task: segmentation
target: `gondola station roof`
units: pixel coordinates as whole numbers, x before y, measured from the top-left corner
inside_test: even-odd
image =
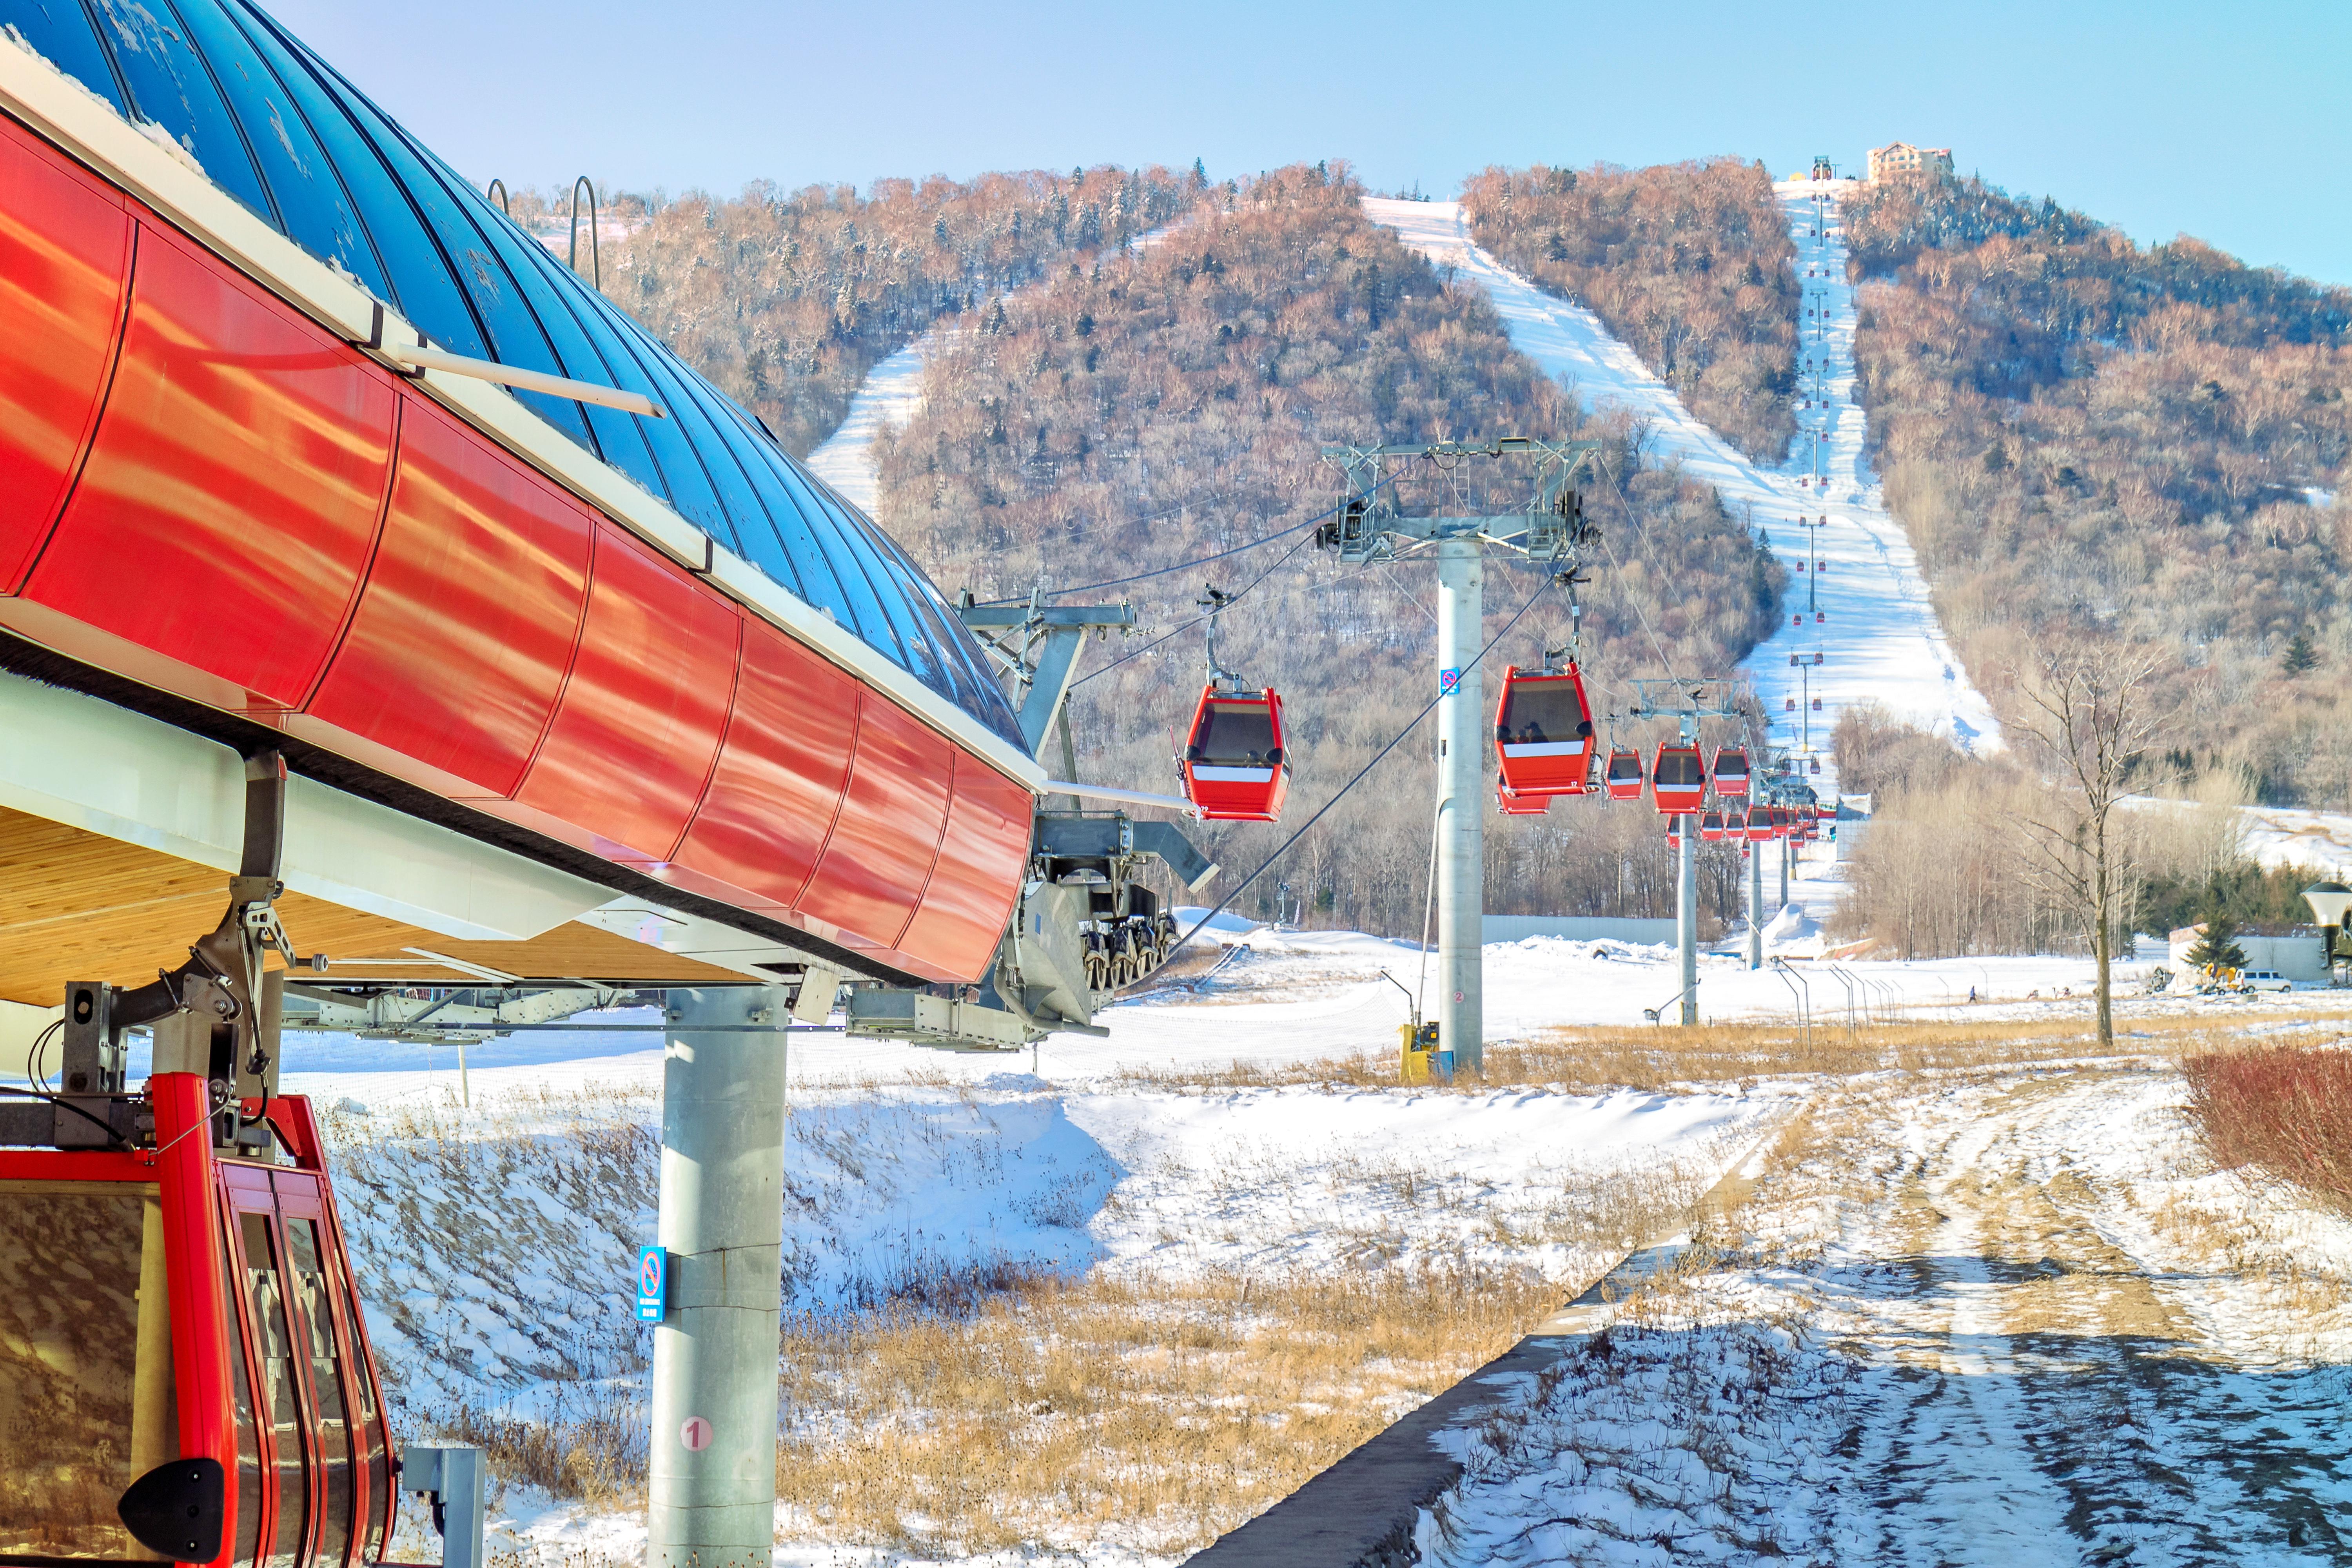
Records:
[[[976,646],[931,584],[892,541],[782,451],[755,416],[732,402],[583,280],[268,15],[235,0],[0,0],[0,26],[207,179],[246,211],[394,310],[438,350],[642,395],[664,412],[655,418],[516,387],[514,398],[573,444],[626,476],[689,524],[1001,738],[1019,746],[1017,720]]]

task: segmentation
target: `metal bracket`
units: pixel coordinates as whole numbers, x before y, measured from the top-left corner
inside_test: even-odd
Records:
[[[282,754],[270,750],[247,758],[244,831],[239,866],[230,879],[228,905],[215,928],[190,947],[188,961],[144,986],[115,993],[109,1000],[110,1026],[119,1030],[177,1020],[174,1028],[157,1031],[156,1070],[201,1071],[233,1089],[241,1075],[258,1080],[265,1102],[274,1076],[277,986],[264,987],[264,955],[277,951],[291,969],[299,962],[274,907],[285,888],[280,879],[288,772]],[[226,1027],[230,1036],[226,1062],[218,1060],[215,1031]]]
[[[1601,447],[1595,442],[1554,442],[1529,437],[1501,437],[1485,444],[1456,442],[1370,447],[1325,447],[1322,458],[1341,468],[1347,493],[1336,518],[1318,530],[1318,544],[1336,550],[1343,561],[1359,563],[1398,557],[1402,550],[1440,539],[1469,537],[1536,561],[1572,571],[1585,548],[1598,542],[1598,529],[1585,521],[1580,497],[1570,483],[1596,461]],[[1396,500],[1397,463],[1416,462],[1448,470],[1471,458],[1532,458],[1536,466],[1528,503],[1521,510],[1489,516],[1404,516]]]
[[[1041,591],[1025,605],[961,605],[956,611],[965,626],[976,634],[1011,677],[1023,739],[1033,756],[1040,758],[1066,701],[1078,654],[1087,632],[1103,635],[1115,628],[1124,633],[1133,629],[1137,621],[1131,604],[1111,606],[1046,606]]]
[[[485,1515],[483,1450],[471,1445],[411,1446],[401,1452],[400,1473],[402,1489],[429,1497],[433,1522],[443,1542],[442,1568],[483,1568]]]

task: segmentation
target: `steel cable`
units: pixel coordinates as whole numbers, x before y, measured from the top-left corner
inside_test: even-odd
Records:
[[[1279,858],[1391,753],[1444,699],[1444,692],[1432,700],[1338,791],[1297,830],[1228,892],[1223,900],[1179,939],[1178,949],[1202,931]],[[1484,658],[1537,603],[1551,582],[1549,574],[1511,617],[1461,669],[1464,676],[1478,666]]]

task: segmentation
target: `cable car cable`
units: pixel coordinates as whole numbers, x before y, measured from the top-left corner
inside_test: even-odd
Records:
[[[1679,681],[1672,661],[1667,656],[1637,596],[1632,596],[1631,601],[1668,678]],[[1601,469],[1609,476],[1617,489],[1629,522],[1633,521],[1633,514],[1622,479],[1603,464]],[[1637,527],[1633,531],[1637,538],[1642,542],[1654,571],[1664,580],[1667,577],[1648,547],[1644,531]],[[1622,576],[1623,564],[1614,550],[1612,542],[1603,533],[1601,540]]]
[[[1072,689],[1154,648],[1210,618],[1207,615],[1200,615],[1183,623],[1149,643],[1070,683]],[[1311,541],[1302,539],[1242,588],[1228,595],[1221,608],[1230,606],[1259,584]]]
[[[1312,527],[1339,513],[1352,500],[1366,498],[1350,497],[1312,518],[1259,539],[1206,556],[1131,576],[1047,591],[1042,596],[1046,598],[1124,585],[1186,570],[1247,552]],[[975,603],[991,608],[1030,602],[1026,595]],[[1383,485],[1394,485],[1394,478],[1381,481]]]
[[[1443,693],[1433,699],[1305,823],[1234,888],[1172,946],[1171,953],[1201,931],[1307,832],[1325,815],[1388,756],[1445,698]],[[1551,582],[1547,578],[1512,616],[1462,668],[1463,675],[1478,666],[1483,659],[1536,604]]]

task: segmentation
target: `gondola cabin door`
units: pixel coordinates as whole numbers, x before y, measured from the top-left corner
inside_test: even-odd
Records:
[[[265,1568],[330,1567],[381,1558],[390,1495],[389,1452],[370,1359],[362,1347],[351,1278],[318,1174],[225,1161],[220,1166],[237,1321],[231,1372],[238,1428],[239,1560]]]
[[[1653,793],[1656,807],[1664,815],[1680,815],[1698,812],[1705,801],[1708,779],[1696,744],[1665,742],[1656,751],[1652,780]]]
[[[1644,779],[1642,761],[1638,752],[1622,747],[1612,749],[1609,756],[1603,783],[1607,797],[1612,800],[1638,800],[1643,793]]]
[[[1273,690],[1251,691],[1210,684],[1202,694],[1180,768],[1187,797],[1202,820],[1276,821],[1283,807],[1291,770],[1286,755],[1279,697]]]

